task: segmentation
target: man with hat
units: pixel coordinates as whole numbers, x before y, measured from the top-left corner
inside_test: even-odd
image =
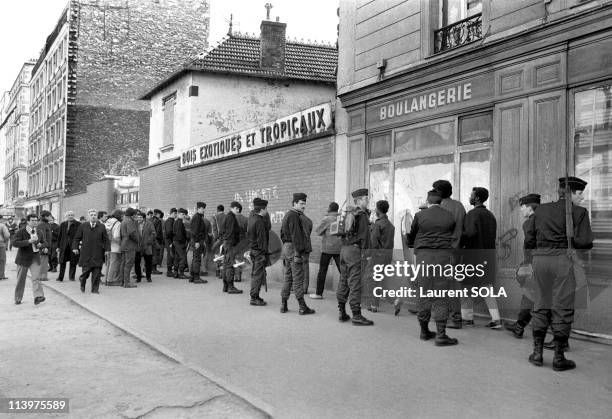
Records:
[[[532,325],[534,344],[534,351],[529,357],[529,361],[536,366],[543,366],[543,346],[548,327],[550,326],[554,337],[555,351],[553,361],[553,370],[560,371],[574,369],[576,365],[573,361],[565,359],[564,354],[571,330],[574,314],[574,301],[576,284],[573,272],[573,258],[571,249],[591,249],[593,244],[593,235],[587,210],[577,205],[584,199],[583,192],[588,182],[576,177],[564,177],[559,179],[559,201],[539,205],[526,231],[526,240],[536,241],[536,247],[533,251],[533,264],[536,287]],[[569,241],[567,235],[568,227],[573,236]]]
[[[174,222],[177,217],[177,208],[171,208],[169,212],[169,217],[165,220],[163,230],[164,238],[164,242],[166,250],[166,262],[167,270],[166,277],[174,277],[174,273],[173,270],[175,258],[175,253],[173,245],[173,228]]]
[[[240,243],[241,230],[236,215],[242,210],[242,206],[239,202],[233,201],[230,205],[230,210],[225,217],[220,236],[223,243],[223,252],[224,256],[223,263],[223,292],[230,294],[241,294],[244,290],[237,289],[234,285],[234,278],[235,272],[233,266],[236,254],[235,247]]]
[[[408,237],[408,245],[414,249],[416,264],[425,266],[430,265],[443,266],[452,262],[453,252],[452,246],[455,223],[452,214],[439,206],[442,200],[440,192],[434,189],[428,192],[427,199],[428,207],[415,214]],[[441,291],[454,289],[454,285],[450,282],[455,280],[436,273],[436,268],[431,275],[427,273],[416,276],[416,283],[418,288],[417,315],[421,330],[420,335],[420,340],[429,340],[435,338],[435,346],[449,346],[458,344],[457,340],[446,335],[446,325],[449,313],[449,302],[447,297],[433,297],[425,296],[429,290]],[[437,330],[437,334],[429,330],[428,326],[432,311]]]
[[[353,325],[362,326],[372,326],[374,322],[364,317],[361,313],[362,265],[365,261],[362,255],[363,251],[370,248],[370,239],[368,205],[369,189],[359,189],[351,193],[356,207],[353,212],[354,220],[351,226],[347,226],[346,234],[340,254],[340,269],[341,273],[336,295],[338,303],[340,321],[345,322],[352,319],[346,312],[346,303],[348,299],[353,316],[352,321]]]
[[[164,213],[159,209],[153,209],[153,216],[151,220],[154,226],[156,236],[154,246],[153,253],[154,251],[153,257],[152,274],[159,275],[163,273],[156,268],[161,265],[163,258],[164,248],[163,225],[163,219]]]
[[[173,244],[175,260],[174,261],[174,277],[178,279],[187,279],[183,272],[184,272],[187,266],[187,232],[183,221],[189,212],[183,208],[179,208],[177,218],[173,223]]]
[[[281,234],[281,239],[283,243],[283,248],[282,252],[284,273],[284,281],[281,293],[281,305],[280,312],[285,314],[288,310],[287,303],[292,289],[292,287],[299,304],[299,315],[315,314],[315,311],[307,306],[304,299],[304,256],[307,250],[307,239],[301,215],[305,209],[307,196],[305,193],[293,193],[292,208],[285,215],[282,221]]]
[[[196,202],[196,212],[191,221],[191,246],[193,250],[192,256],[191,275],[189,282],[197,284],[207,283],[209,281],[200,279],[200,270],[202,262],[202,258],[206,253],[206,243],[210,232],[209,231],[205,222],[204,216],[206,205],[204,202]]]
[[[517,279],[522,288],[526,288],[526,281],[533,281],[532,275],[524,275],[520,272],[525,269],[528,270],[532,267],[532,250],[535,249],[536,243],[532,236],[529,240],[527,234],[528,226],[534,215],[535,210],[541,202],[541,196],[538,194],[528,194],[519,199],[520,210],[521,214],[525,220],[522,226],[524,234],[524,257],[517,273]],[[524,292],[521,298],[520,308],[516,322],[512,324],[506,324],[505,328],[511,332],[517,338],[522,338],[524,333],[524,328],[528,325],[532,318],[533,302]]]
[[[259,306],[265,306],[266,302],[259,295],[261,287],[266,282],[266,276],[267,256],[269,244],[269,238],[270,226],[266,223],[265,219],[267,212],[268,201],[257,197],[253,201],[254,208],[248,220],[247,234],[250,250],[250,255],[252,263],[252,274],[250,296],[250,305]]]
[[[377,284],[373,279],[373,270],[375,265],[386,265],[392,263],[393,255],[395,227],[389,220],[387,214],[389,207],[388,201],[384,200],[380,200],[376,202],[376,219],[371,228],[371,256],[368,266],[368,282],[370,283],[369,294],[370,305],[366,309],[372,312],[378,312],[380,302],[380,298],[374,296],[374,288]]]

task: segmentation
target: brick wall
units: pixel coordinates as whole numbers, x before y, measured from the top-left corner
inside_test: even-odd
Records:
[[[130,174],[128,168],[145,166],[147,158],[150,115],[148,102],[135,99],[146,90],[207,47],[209,28],[209,0],[109,0],[87,1],[72,0],[70,10],[68,98],[65,175],[66,195],[83,192],[86,184],[98,178],[102,172],[109,174]]]
[[[114,179],[106,179],[88,185],[85,192],[65,197],[62,202],[62,207],[59,215],[62,221],[64,218],[64,213],[69,210],[73,210],[77,219],[83,215],[87,216],[87,209],[103,210],[109,212],[113,210],[115,205],[114,188]]]
[[[185,207],[191,212],[195,212],[195,202],[202,200],[207,203],[206,216],[210,218],[218,204],[223,204],[228,210],[230,202],[235,200],[243,204],[243,214],[248,215],[253,198],[257,196],[265,198],[269,201],[268,209],[272,219],[274,232],[280,233],[281,221],[284,214],[291,206],[292,194],[297,191],[308,194],[306,213],[313,221],[314,228],[325,213],[334,196],[334,164],[333,137],[322,138],[185,170],[178,171],[178,159],[143,169],[140,173],[140,207],[159,208],[166,212],[172,207]],[[320,238],[312,235],[313,249],[312,260],[317,262],[320,255]]]

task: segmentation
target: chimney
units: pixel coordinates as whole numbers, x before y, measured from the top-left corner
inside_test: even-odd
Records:
[[[276,71],[284,73],[285,69],[285,53],[286,41],[285,37],[286,31],[286,23],[279,22],[278,17],[276,22],[268,20],[263,20],[260,27],[261,31],[260,44],[260,67],[263,69]]]

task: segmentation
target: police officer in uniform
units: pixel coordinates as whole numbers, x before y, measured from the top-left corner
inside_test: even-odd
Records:
[[[202,262],[202,258],[206,256],[206,243],[208,238],[209,232],[204,216],[206,205],[204,202],[196,202],[196,213],[193,217],[191,223],[191,245],[193,249],[191,269],[191,277],[189,282],[197,284],[207,283],[208,281],[200,278],[200,270]],[[203,263],[206,263],[205,258]]]
[[[375,323],[361,315],[361,303],[362,275],[364,260],[362,252],[370,248],[370,236],[368,206],[368,189],[359,189],[351,193],[356,207],[354,215],[355,219],[353,224],[346,233],[340,255],[340,280],[337,289],[337,297],[339,312],[339,321],[344,322],[352,319],[346,312],[346,303],[348,299],[353,316],[352,321],[353,325],[362,326],[370,326]]]
[[[525,220],[522,226],[524,234],[524,257],[520,267],[529,266],[532,264],[532,250],[535,249],[536,243],[534,236],[528,239],[527,231],[531,220],[534,216],[535,210],[541,202],[541,196],[538,194],[528,194],[519,199],[520,210]],[[517,321],[513,324],[505,325],[505,328],[511,332],[517,338],[522,338],[524,333],[524,328],[528,325],[532,318],[533,302],[529,297],[523,294],[521,298],[520,309],[518,314]],[[526,285],[524,281],[533,279],[519,277],[518,279],[522,288]]]
[[[188,213],[187,209],[179,208],[177,219],[174,220],[173,225],[173,236],[174,262],[174,277],[178,279],[188,279],[183,273],[187,265],[187,244],[188,240],[187,233],[184,223],[184,220]]]
[[[173,244],[174,233],[173,230],[174,226],[174,222],[177,217],[177,208],[171,208],[169,212],[169,216],[165,221],[163,231],[167,257],[166,258],[167,272],[166,277],[175,277],[173,270],[175,258],[175,252]]]
[[[529,357],[529,361],[536,366],[543,366],[543,346],[548,327],[550,326],[554,337],[555,351],[553,361],[553,370],[560,371],[574,369],[576,364],[564,356],[565,346],[568,342],[574,315],[574,303],[576,283],[573,272],[572,252],[568,248],[568,239],[566,233],[566,205],[570,205],[573,228],[571,247],[575,249],[592,249],[593,236],[587,210],[577,205],[584,199],[582,194],[588,182],[576,177],[564,177],[559,179],[559,201],[540,205],[535,211],[535,215],[530,221],[526,233],[526,240],[536,240],[536,248],[533,252],[533,266],[536,285],[536,299],[534,306],[532,328],[533,326],[534,351]],[[571,196],[565,196],[568,189]],[[565,200],[572,200],[569,204]]]
[[[302,214],[305,208],[307,196],[305,193],[293,193],[292,208],[283,216],[281,231],[281,240],[283,244],[282,254],[283,260],[284,281],[281,293],[281,305],[280,312],[285,314],[288,310],[287,303],[292,289],[292,287],[299,304],[299,315],[305,315],[314,314],[316,311],[308,307],[304,299],[304,257],[307,250],[307,239],[303,223]]]
[[[252,276],[250,294],[250,305],[259,306],[265,306],[266,302],[259,295],[261,287],[266,281],[266,271],[265,269],[268,264],[268,260],[269,234],[271,226],[266,222],[266,218],[268,201],[257,197],[253,201],[253,205],[254,209],[248,220],[247,237],[249,241],[250,255],[252,262]]]
[[[223,252],[224,256],[223,265],[223,281],[224,279],[223,292],[230,294],[239,294],[243,293],[243,290],[237,289],[234,285],[234,277],[235,273],[233,265],[235,260],[235,248],[240,241],[241,231],[236,215],[242,210],[242,205],[234,200],[230,205],[230,212],[226,215],[220,236],[220,237],[223,242]]]
[[[455,222],[452,214],[440,206],[442,199],[439,190],[430,190],[427,198],[428,208],[416,213],[408,237],[408,246],[414,247],[416,263],[425,266],[429,265],[442,266],[452,263],[453,257],[453,249],[452,245]],[[416,278],[418,297],[417,304],[418,312],[417,316],[421,329],[420,340],[429,340],[435,337],[435,346],[449,346],[458,344],[457,340],[446,335],[446,325],[449,314],[449,299],[445,297],[420,297],[421,293],[431,290],[445,290],[454,289],[453,279],[438,275],[434,272],[428,275],[421,274]],[[428,325],[433,310],[437,330],[437,334],[429,330]]]

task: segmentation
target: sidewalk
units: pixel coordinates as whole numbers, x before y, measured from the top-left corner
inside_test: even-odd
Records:
[[[4,417],[33,418],[39,417],[110,418],[200,418],[204,417],[227,418],[262,418],[268,416],[250,404],[194,371],[174,361],[96,316],[91,314],[58,293],[45,289],[47,301],[37,306],[33,304],[30,286],[26,290],[22,305],[13,305],[15,281],[14,267],[7,272],[10,279],[0,281],[2,324],[0,336],[0,361],[2,373],[0,377],[0,397],[40,397],[69,398],[70,414],[38,414],[0,415]]]
[[[221,280],[209,276],[209,284],[193,285],[185,281],[154,275],[152,283],[142,283],[135,289],[101,286],[101,295],[80,292],[78,282],[55,282],[54,274],[45,284],[72,299],[80,305],[139,337],[184,364],[198,369],[210,378],[250,400],[272,406],[274,416],[287,418],[392,417],[472,417],[476,416],[540,418],[609,417],[612,406],[612,353],[609,346],[572,340],[572,352],[567,356],[577,362],[577,370],[560,373],[551,369],[552,352],[546,351],[544,368],[537,368],[526,362],[532,346],[530,339],[517,340],[504,332],[479,327],[448,332],[461,341],[457,347],[440,348],[418,339],[417,320],[409,313],[395,318],[391,313],[366,314],[377,323],[374,327],[356,327],[338,322],[335,299],[329,292],[324,300],[307,302],[318,311],[314,316],[298,316],[296,300],[290,299],[290,313],[279,314],[279,289],[273,286],[263,297],[270,304],[266,307],[250,307],[248,293],[230,296],[221,292]],[[248,290],[248,283],[242,282],[237,287]]]

